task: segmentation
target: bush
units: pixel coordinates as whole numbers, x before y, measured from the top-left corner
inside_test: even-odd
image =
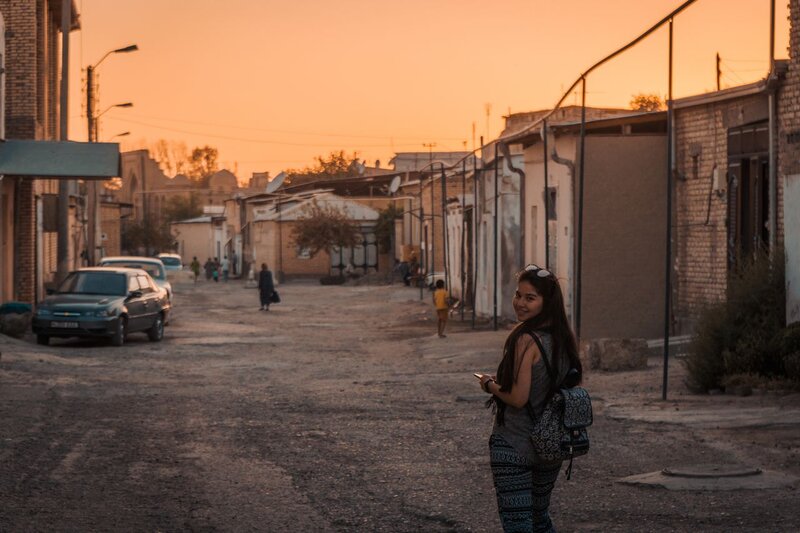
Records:
[[[769,378],[781,378],[787,376],[785,355],[800,350],[800,331],[785,328],[785,306],[784,261],[781,253],[777,253],[771,262],[765,253],[746,263],[738,272],[731,276],[725,302],[710,306],[701,313],[685,364],[688,372],[687,384],[693,391],[705,391],[723,386],[725,377],[736,375],[756,375]]]

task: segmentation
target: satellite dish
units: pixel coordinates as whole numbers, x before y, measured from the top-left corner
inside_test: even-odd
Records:
[[[280,187],[284,181],[286,177],[286,173],[282,171],[277,175],[267,184],[265,192],[268,193],[272,193],[276,191]]]
[[[366,168],[366,166],[362,163],[357,160],[355,161],[357,174],[360,176],[364,175]]]
[[[400,176],[395,176],[391,182],[389,186],[389,194],[394,194],[398,189],[400,185],[401,181],[401,180]]]

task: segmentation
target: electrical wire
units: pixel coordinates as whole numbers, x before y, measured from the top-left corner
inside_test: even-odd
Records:
[[[248,138],[187,130],[159,125],[141,121],[132,120],[128,118],[121,118],[110,114],[105,120],[113,120],[117,122],[133,124],[144,126],[156,129],[191,135],[243,142],[248,142],[262,144],[270,144],[299,147],[330,147],[332,143],[298,143],[273,140]],[[393,143],[391,144],[357,144],[358,148],[388,148],[394,146],[419,147],[419,143]]]
[[[464,138],[450,138],[425,135],[414,137],[399,137],[392,135],[360,135],[329,133],[309,132],[285,130],[272,129],[248,126],[241,126],[229,124],[221,124],[172,118],[158,117],[149,115],[133,114],[125,114],[134,118],[141,118],[159,121],[200,125],[212,127],[237,129],[242,130],[248,130],[282,134],[348,138],[358,139],[362,138],[367,139],[399,139],[420,141],[434,137],[441,140],[445,140],[463,142]]]

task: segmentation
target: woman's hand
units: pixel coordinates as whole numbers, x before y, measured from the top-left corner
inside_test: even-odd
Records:
[[[482,374],[476,374],[476,378],[478,378],[480,383],[481,389],[485,392],[490,393],[491,391],[486,387],[490,386],[488,384],[493,382],[496,383],[496,378],[494,375]]]

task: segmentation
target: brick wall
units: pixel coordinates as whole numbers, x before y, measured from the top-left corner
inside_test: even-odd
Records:
[[[6,136],[13,139],[55,139],[58,132],[58,110],[59,34],[57,26],[57,4],[46,0],[0,0],[0,9],[6,25]],[[37,236],[36,231],[36,195],[57,189],[55,180],[34,180],[30,178],[15,178],[16,190],[14,194],[15,214],[13,223],[14,245],[14,293],[13,298],[32,303],[36,297]],[[50,255],[56,253],[51,237],[43,236],[41,242],[45,264],[43,270],[47,276]]]
[[[728,169],[727,140],[728,129],[767,118],[767,95],[763,93],[714,103],[708,103],[675,110],[675,164],[676,174],[673,219],[673,308],[677,324],[677,333],[688,333],[702,309],[707,305],[724,299],[728,280],[728,203],[726,175]],[[716,165],[721,192],[712,191],[712,174]]]
[[[791,0],[789,4],[790,10],[790,28],[789,65],[785,80],[778,93],[779,143],[779,164],[778,168],[779,180],[782,176],[800,173],[800,142],[795,142],[787,135],[800,133],[800,55],[798,51],[800,47],[800,0]],[[783,234],[781,216],[779,235]],[[782,197],[779,202],[782,213]]]

